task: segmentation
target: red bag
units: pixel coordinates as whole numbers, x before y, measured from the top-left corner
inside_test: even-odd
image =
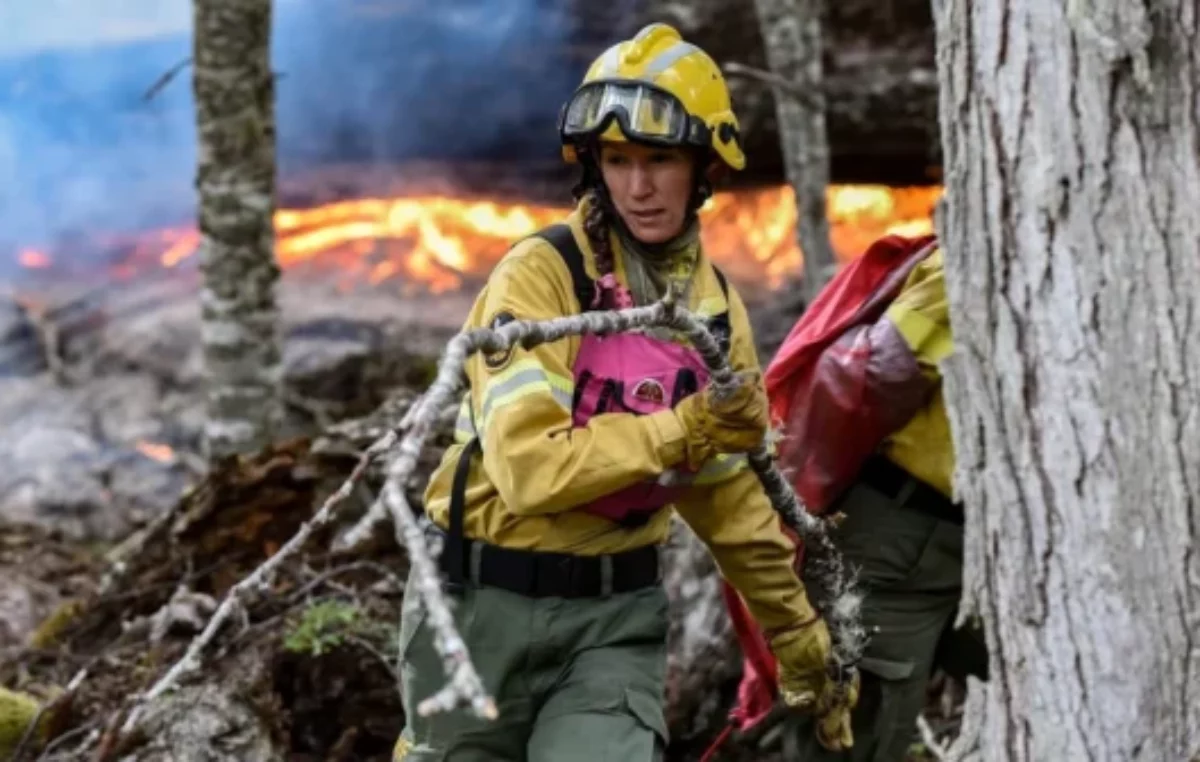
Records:
[[[784,438],[779,447],[779,460],[785,474],[810,512],[821,513],[855,476],[868,455],[897,427],[896,415],[885,405],[874,405],[866,381],[866,367],[871,346],[864,332],[851,330],[877,322],[894,299],[914,267],[934,250],[934,235],[911,238],[893,235],[879,239],[861,256],[841,269],[802,315],[781,346],[764,374],[773,423],[783,428]],[[777,696],[777,666],[766,639],[735,590],[723,582],[723,595],[744,655],[743,674],[729,725],[701,759],[707,762],[734,729],[745,731],[760,722],[772,708]]]
[[[878,239],[863,255],[848,265],[823,289],[790,332],[764,374],[774,424],[783,428],[784,439],[779,446],[779,459],[800,499],[814,512],[820,513],[843,491],[881,441],[906,420],[910,411],[901,410],[901,420],[897,420],[896,390],[880,377],[909,358],[883,358],[871,357],[872,352],[907,350],[895,344],[883,348],[864,331],[854,329],[876,323],[893,301],[914,267],[934,250],[934,236],[909,238],[893,235]]]

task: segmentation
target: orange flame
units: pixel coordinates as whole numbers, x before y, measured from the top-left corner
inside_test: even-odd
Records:
[[[482,279],[517,239],[562,218],[570,210],[565,207],[508,203],[491,200],[432,195],[348,200],[305,209],[280,209],[275,216],[278,261],[284,270],[315,270],[347,287],[395,282],[437,294],[463,286],[466,278]],[[705,248],[714,261],[732,277],[776,289],[800,274],[804,258],[795,240],[796,208],[790,186],[717,193],[700,212]],[[833,249],[842,263],[854,257],[880,236],[891,233],[914,235],[932,232],[932,209],[942,190],[938,187],[895,188],[879,185],[841,185],[828,188],[827,207]],[[195,256],[201,236],[191,227],[155,231],[139,236],[123,269],[144,267],[147,257],[170,269]],[[27,249],[20,258],[27,267],[48,266],[49,256]]]
[[[147,457],[160,463],[169,463],[174,459],[175,455],[174,449],[167,445],[145,441],[139,441],[134,445],[138,451]]]
[[[165,267],[173,267],[189,257],[196,251],[200,238],[198,231],[192,230],[182,230],[171,236],[175,239],[160,256],[160,262]]]
[[[17,257],[19,263],[24,267],[32,269],[43,269],[52,266],[52,259],[48,254],[36,249],[28,248],[20,251]]]
[[[484,276],[515,240],[561,218],[570,209],[548,206],[510,204],[439,196],[355,199],[304,210],[281,210],[276,217],[278,259],[284,268],[334,255],[344,276],[376,283],[398,276],[417,282],[435,293],[459,287],[465,274]],[[700,212],[706,252],[732,276],[776,288],[801,272],[804,259],[795,240],[796,208],[790,187],[717,193]],[[877,185],[831,186],[827,202],[833,248],[842,262],[854,257],[878,237],[891,233],[914,235],[932,232],[932,208],[942,190],[936,187],[892,188]]]

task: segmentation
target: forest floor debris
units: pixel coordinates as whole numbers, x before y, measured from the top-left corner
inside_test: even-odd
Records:
[[[224,464],[181,500],[170,523],[159,522],[159,536],[143,544],[141,553],[128,560],[120,583],[102,594],[99,583],[111,565],[103,552],[81,548],[44,568],[45,584],[62,586],[61,602],[21,647],[8,647],[0,661],[0,684],[37,695],[50,686],[65,686],[82,667],[88,671],[70,704],[56,708],[52,724],[89,731],[60,742],[64,760],[82,744],[98,749],[118,725],[126,698],[145,690],[176,660],[227,590],[279,549],[312,514],[313,503],[346,475],[345,458],[317,455],[308,440],[293,440],[252,458]],[[238,698],[256,707],[267,722],[271,743],[281,751],[323,759],[339,741],[347,759],[385,759],[404,716],[394,682],[394,623],[398,621],[405,560],[394,546],[383,542],[346,559],[328,551],[329,532],[281,565],[268,590],[249,601],[235,622],[222,634],[200,684],[222,686],[238,673],[255,675],[254,681],[241,680]],[[24,548],[54,547],[55,540],[38,528],[29,528]],[[233,699],[210,693],[211,712]],[[11,554],[2,561],[20,563],[23,559]]]

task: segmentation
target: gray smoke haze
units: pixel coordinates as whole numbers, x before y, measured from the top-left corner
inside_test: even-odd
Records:
[[[272,60],[281,77],[277,91],[280,172],[328,161],[400,161],[410,158],[552,158],[558,153],[554,130],[558,107],[576,84],[584,66],[547,65],[543,53],[578,34],[566,0],[276,0]],[[192,219],[193,210],[194,132],[189,70],[185,71],[147,103],[146,90],[166,71],[191,54],[189,0],[42,0],[5,3],[0,15],[0,269],[18,245],[44,245],[97,230],[128,231]]]

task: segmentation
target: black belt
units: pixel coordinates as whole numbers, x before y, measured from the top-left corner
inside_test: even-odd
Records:
[[[581,556],[569,554],[512,549],[463,538],[463,567],[455,570],[452,555],[442,552],[438,564],[451,580],[468,580],[478,585],[498,588],[530,597],[586,598],[633,591],[657,585],[661,581],[658,549],[652,545],[617,554],[602,556]]]
[[[927,514],[938,519],[960,525],[964,524],[963,510],[961,504],[952,502],[940,491],[923,481],[915,477],[902,467],[879,455],[873,455],[867,460],[859,474],[859,481],[889,497],[896,498],[906,486],[913,490],[903,504],[904,508]]]
[[[481,448],[477,436],[465,446],[456,465],[451,489],[448,526],[438,564],[452,585],[461,585],[467,581],[532,597],[585,598],[632,591],[657,585],[661,582],[658,549],[653,545],[609,556],[580,556],[568,554],[512,549],[471,540],[464,535],[465,495],[471,461]]]

